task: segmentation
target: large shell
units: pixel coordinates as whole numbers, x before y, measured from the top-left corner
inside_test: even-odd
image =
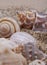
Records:
[[[33,43],[31,44],[36,44],[37,42],[37,41],[34,37],[29,34],[25,32],[17,32],[13,34],[10,38],[10,40],[11,40],[18,44],[23,44],[23,45],[29,42]]]
[[[20,54],[18,54],[14,53],[11,49],[13,48],[15,44],[11,41],[3,38],[0,38],[0,65],[27,65],[26,59]],[[16,45],[15,47],[17,47]]]
[[[18,33],[14,33],[10,38],[10,40],[14,41],[16,44],[20,45],[18,49],[20,50],[20,48],[22,53],[27,59],[28,60],[32,60],[38,58],[36,59],[41,59],[46,57],[46,55],[36,47],[37,40],[29,34],[25,32],[16,32]],[[15,48],[15,50],[16,50],[16,49]]]
[[[4,18],[0,18],[0,37],[4,37],[8,38],[9,37],[14,33],[20,31],[20,28],[17,22],[17,21],[10,17],[2,17]]]
[[[30,65],[45,65],[45,62],[40,60],[35,60],[32,62],[28,64]]]
[[[1,53],[0,51],[0,65],[22,65],[22,62],[20,60],[18,55],[7,49],[5,50],[3,50],[5,51]]]

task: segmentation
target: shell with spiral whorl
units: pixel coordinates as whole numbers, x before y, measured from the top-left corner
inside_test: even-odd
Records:
[[[6,38],[10,37],[13,33],[20,31],[20,28],[17,22],[17,21],[10,17],[2,17],[4,18],[0,18],[0,37],[5,37]]]

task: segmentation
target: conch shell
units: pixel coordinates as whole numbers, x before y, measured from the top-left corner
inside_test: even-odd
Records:
[[[0,37],[5,37],[6,38],[10,37],[13,33],[20,31],[20,28],[17,22],[17,21],[10,17],[3,17],[5,18],[0,18]]]

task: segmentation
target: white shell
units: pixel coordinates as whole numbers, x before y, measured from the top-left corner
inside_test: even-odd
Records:
[[[10,40],[11,40],[18,44],[25,44],[29,42],[34,43],[32,44],[36,44],[37,40],[32,36],[29,34],[25,32],[17,32],[13,34],[10,38]]]
[[[44,62],[40,60],[35,60],[32,62],[28,64],[31,65],[45,65],[45,62]]]
[[[0,18],[0,37],[9,37],[14,33],[20,31],[20,28],[17,22],[17,21],[10,17],[2,17],[4,18]]]

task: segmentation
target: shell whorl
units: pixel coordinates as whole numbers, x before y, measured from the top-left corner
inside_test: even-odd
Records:
[[[3,17],[5,18],[1,18],[0,21],[0,37],[9,37],[14,33],[20,31],[20,28],[17,22],[15,22],[17,21],[10,17]]]

